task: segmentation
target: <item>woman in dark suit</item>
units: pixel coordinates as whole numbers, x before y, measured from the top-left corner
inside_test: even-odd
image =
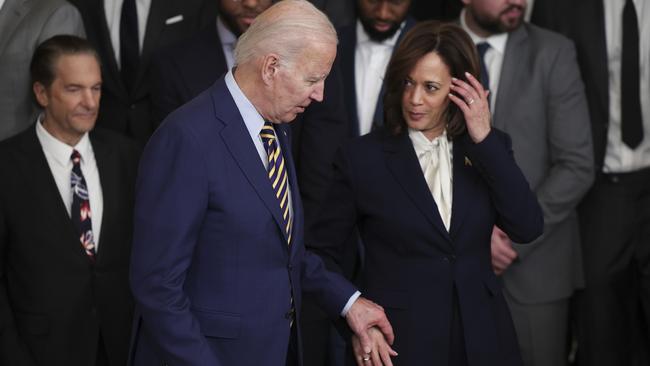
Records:
[[[334,165],[335,179],[312,236],[305,241],[335,269],[340,259],[341,247],[356,226],[365,250],[361,287],[363,294],[384,307],[397,337],[392,347],[400,354],[392,359],[394,365],[504,365],[509,366],[522,365],[510,315],[497,279],[492,271],[490,256],[490,239],[493,226],[497,225],[515,241],[521,243],[532,241],[542,233],[543,220],[540,208],[524,177],[514,161],[509,136],[491,127],[487,93],[473,76],[479,73],[478,57],[471,39],[456,25],[429,21],[418,24],[406,35],[389,64],[386,76],[385,115],[386,128],[362,137],[341,150]],[[359,365],[391,364],[390,351],[380,334],[375,332],[376,347],[370,354],[365,354],[353,339],[354,355]]]

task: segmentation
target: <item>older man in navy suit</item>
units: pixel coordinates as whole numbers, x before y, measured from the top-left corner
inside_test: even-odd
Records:
[[[143,155],[137,186],[131,283],[136,303],[135,337],[132,347],[132,362],[136,365],[164,364],[205,365],[301,365],[300,323],[295,313],[300,311],[302,292],[312,294],[333,319],[345,317],[351,329],[365,340],[366,354],[371,352],[366,329],[377,324],[392,343],[393,334],[382,308],[359,295],[355,288],[341,276],[325,270],[322,261],[304,249],[302,209],[290,148],[289,129],[285,126],[314,101],[322,100],[324,82],[336,54],[336,33],[324,14],[304,0],[286,0],[268,8],[239,39],[235,53],[235,67],[206,91],[170,115],[152,137]]]

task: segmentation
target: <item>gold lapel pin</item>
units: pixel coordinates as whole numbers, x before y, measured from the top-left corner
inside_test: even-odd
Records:
[[[467,166],[472,166],[472,163],[470,159],[466,156],[464,158],[464,165]]]

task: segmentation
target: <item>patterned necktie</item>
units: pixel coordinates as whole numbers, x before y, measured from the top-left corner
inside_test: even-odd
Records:
[[[640,95],[639,70],[639,29],[637,16],[634,4],[632,0],[627,0],[623,9],[623,27],[621,69],[621,129],[622,141],[633,150],[642,142],[644,133],[642,123],[642,117]]]
[[[91,213],[88,192],[85,179],[81,171],[80,166],[81,157],[78,151],[73,150],[71,157],[73,164],[71,175],[71,188],[72,194],[71,219],[78,231],[81,244],[89,258],[94,262],[95,256],[95,243],[92,230]]]
[[[481,71],[480,80],[485,90],[490,90],[489,81],[489,75],[485,61],[485,55],[487,51],[490,47],[490,44],[486,42],[481,42],[476,45],[479,54]]]
[[[265,122],[260,133],[260,136],[267,153],[268,161],[268,176],[272,184],[272,187],[281,208],[283,218],[284,228],[288,238],[288,244],[291,244],[292,222],[292,218],[289,206],[289,194],[288,177],[282,153],[276,137],[272,122]]]

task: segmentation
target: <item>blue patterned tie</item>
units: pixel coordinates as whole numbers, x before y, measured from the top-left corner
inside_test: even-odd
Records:
[[[85,179],[81,171],[80,166],[81,157],[78,151],[73,150],[71,157],[73,164],[71,175],[71,189],[73,198],[71,208],[71,219],[77,230],[81,244],[89,258],[94,262],[95,256],[95,243],[92,230],[91,212],[90,208],[89,197]]]
[[[288,177],[282,152],[278,143],[274,128],[272,122],[265,122],[260,134],[267,153],[268,161],[268,176],[271,182],[273,190],[279,203],[283,218],[284,227],[288,240],[288,244],[291,244],[292,222],[292,217],[289,206],[289,190]]]

